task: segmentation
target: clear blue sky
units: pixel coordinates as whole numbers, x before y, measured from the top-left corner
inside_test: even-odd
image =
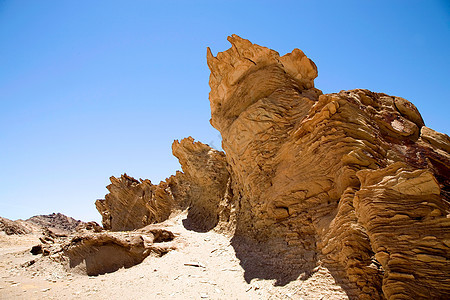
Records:
[[[210,125],[208,70],[206,63],[206,47],[210,46],[214,53],[230,48],[226,37],[234,33],[284,54],[300,47],[317,65],[320,72],[315,85],[325,93],[357,88],[363,88],[403,97],[413,102],[420,110],[427,126],[448,134],[450,105],[450,8],[449,1],[218,1],[43,1],[0,1],[0,216],[14,219],[55,212],[61,212],[82,220],[101,220],[94,206],[95,199],[104,197],[110,175],[118,176],[125,172],[134,177],[148,178],[157,184],[180,168],[171,151],[171,141],[191,135],[197,140],[220,147],[220,135]]]

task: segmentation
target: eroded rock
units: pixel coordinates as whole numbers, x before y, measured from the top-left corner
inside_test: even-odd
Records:
[[[168,243],[175,238],[174,234],[167,230],[159,228],[149,228],[136,232],[115,232],[89,233],[79,234],[73,237],[62,249],[62,257],[70,271],[93,276],[114,272],[121,268],[128,268],[140,263],[149,255],[154,255],[161,256],[175,248],[174,243]]]
[[[111,179],[110,194],[96,203],[106,229],[131,230],[164,220],[178,210],[189,209],[189,215],[184,225],[195,230],[205,231],[214,228],[233,234],[231,242],[245,271],[245,278],[249,283],[253,278],[276,279],[275,284],[283,285],[293,280],[308,278],[319,266],[327,268],[351,299],[445,298],[450,292],[449,268],[450,140],[448,136],[426,127],[418,110],[410,101],[399,97],[358,89],[325,95],[313,86],[318,67],[298,48],[284,56],[234,35],[228,38],[233,47],[215,56],[208,48],[207,61],[211,71],[210,86],[211,124],[221,132],[224,154],[190,138],[174,142],[172,149],[184,170],[156,186],[145,180],[137,180],[126,175]]]
[[[189,137],[184,139],[179,142],[175,141],[172,146],[173,155],[178,158],[183,170],[183,174],[177,174],[187,187],[185,193],[175,193],[174,196],[177,202],[189,207],[189,212],[185,224],[186,228],[202,231],[207,231],[213,229],[219,222],[220,217],[225,223],[229,223],[229,198],[228,194],[230,186],[230,177],[227,168],[227,164],[225,154],[221,151],[216,150],[200,142],[194,142],[193,138]]]
[[[229,177],[225,156],[223,152],[216,150],[205,144],[195,141],[190,137],[179,141],[175,140],[172,146],[173,153],[179,160],[184,172],[178,172],[158,185],[154,185],[147,179],[139,181],[125,174],[119,178],[111,177],[111,184],[107,187],[110,193],[106,195],[104,200],[96,200],[96,206],[102,217],[102,222],[105,229],[115,231],[139,229],[147,225],[162,222],[168,218],[172,213],[185,209],[190,209],[185,225],[191,229],[203,231],[212,229],[217,225],[221,216],[226,219],[228,203]]]
[[[169,190],[170,188],[166,182],[162,182],[158,185],[153,185],[149,179],[137,180],[123,173],[120,178],[110,177],[111,184],[106,187],[111,192],[106,195],[104,200],[97,200],[95,204],[102,217],[102,224],[105,229],[116,231],[137,229],[153,223],[161,222],[167,219],[171,212],[174,205],[174,202]]]
[[[211,70],[210,82],[211,124],[221,132],[232,181],[234,197],[232,205],[237,208],[235,241],[247,240],[247,244],[264,245],[254,253],[268,263],[260,265],[267,278],[282,280],[282,272],[288,280],[309,272],[317,263],[324,263],[352,298],[367,299],[406,297],[419,298],[428,293],[438,298],[449,293],[448,268],[449,249],[443,241],[448,239],[449,164],[448,136],[427,129],[416,107],[405,99],[365,90],[354,90],[325,95],[314,88],[313,79],[318,75],[315,65],[298,50],[281,57],[275,52],[233,35],[229,40],[233,46],[214,57],[208,49],[208,65]],[[383,214],[390,210],[401,214],[408,210],[413,216],[400,227],[388,226],[390,218],[384,219]],[[377,238],[386,247],[392,247],[388,253],[401,252],[404,260],[395,259],[391,261],[377,247]],[[436,254],[435,245],[414,241],[424,235],[439,241],[443,251]],[[420,248],[420,258],[429,262],[415,264],[416,259],[407,257]],[[388,174],[381,171],[394,169],[401,163],[405,171],[400,174]],[[375,186],[368,185],[366,178],[372,172],[378,176]],[[389,237],[404,233],[403,246]],[[237,252],[245,265],[249,248]],[[247,266],[255,276],[261,276],[251,263]],[[270,274],[271,265],[285,266]],[[416,275],[421,283],[412,287]],[[426,224],[414,233],[415,227],[422,223]],[[297,67],[286,64],[286,59]]]
[[[6,232],[4,233],[8,235],[14,235],[12,234],[19,235],[28,234],[32,232],[32,229],[22,223],[23,222],[17,221],[13,221],[6,218],[0,217],[0,231]]]

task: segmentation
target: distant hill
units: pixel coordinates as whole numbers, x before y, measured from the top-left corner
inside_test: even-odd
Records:
[[[33,224],[48,228],[55,232],[66,233],[75,231],[76,227],[84,222],[77,220],[73,218],[60,213],[54,213],[47,215],[41,215],[33,216],[25,221]]]
[[[72,218],[60,213],[53,213],[48,215],[40,215],[34,216],[26,220],[17,220],[13,221],[6,218],[0,217],[0,231],[4,231],[8,235],[16,234],[18,235],[27,234],[35,232],[39,232],[46,228],[57,234],[67,234],[75,231],[78,226],[84,224],[85,222]]]

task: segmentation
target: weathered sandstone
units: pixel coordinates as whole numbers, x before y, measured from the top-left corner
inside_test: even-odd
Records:
[[[182,168],[183,172],[176,175],[180,178],[177,184],[173,184],[173,190],[179,189],[173,193],[177,203],[183,203],[182,207],[189,207],[188,214],[185,225],[189,228],[200,231],[205,231],[213,229],[220,221],[227,223],[229,220],[229,197],[230,181],[225,154],[221,151],[216,150],[200,142],[194,142],[193,138],[189,137],[179,141],[174,141],[172,148],[173,153],[178,159]],[[180,193],[179,188],[183,184],[185,191]]]
[[[172,147],[174,155],[179,159],[183,172],[179,172],[157,185],[153,185],[148,179],[139,181],[125,174],[119,178],[111,177],[111,184],[107,187],[110,193],[106,195],[104,200],[96,200],[96,206],[103,219],[102,223],[105,229],[116,231],[138,229],[147,225],[164,221],[174,212],[188,208],[189,212],[186,222],[186,226],[201,231],[212,229],[217,225],[221,216],[226,218],[227,212],[227,192],[230,186],[226,160],[223,152],[215,150],[203,143],[196,142],[190,137],[180,141],[174,141]]]
[[[162,181],[158,186],[154,185],[147,179],[139,181],[123,173],[120,178],[110,177],[111,184],[106,187],[111,192],[106,195],[104,200],[96,200],[96,206],[102,217],[102,223],[104,228],[113,231],[130,230],[141,228],[149,224],[164,221],[170,215],[173,204],[173,200],[170,194],[168,184]]]
[[[92,276],[107,273],[113,272],[123,267],[128,268],[140,263],[149,255],[156,255],[161,256],[176,247],[170,243],[163,243],[172,241],[175,238],[173,233],[162,228],[151,227],[144,228],[136,232],[113,232],[91,233],[87,232],[78,234],[71,238],[71,240],[62,245],[60,251],[62,259],[70,271]],[[55,252],[54,256],[58,256]]]
[[[448,136],[427,128],[417,108],[406,99],[362,89],[349,90],[325,95],[313,85],[318,74],[316,65],[298,48],[282,57],[274,51],[234,35],[228,38],[231,48],[214,56],[209,48],[206,60],[211,71],[210,88],[211,123],[222,135],[222,153],[190,138],[174,142],[172,150],[184,170],[155,186],[148,180],[137,180],[126,175],[111,179],[110,193],[96,203],[106,229],[117,230],[131,230],[162,221],[178,211],[188,209],[188,216],[184,224],[186,228],[201,231],[215,229],[233,235],[231,242],[245,271],[245,279],[250,282],[253,278],[276,279],[275,284],[283,285],[293,280],[308,278],[319,266],[328,269],[351,299],[401,299],[444,298],[450,294],[450,208],[450,140]]]
[[[210,82],[211,124],[220,131],[233,184],[234,202],[236,209],[236,240],[263,245],[256,253],[266,258],[267,265],[288,265],[272,275],[282,281],[281,271],[289,278],[308,272],[317,263],[324,263],[347,290],[350,297],[364,299],[389,298],[419,298],[424,296],[441,297],[450,293],[448,240],[450,230],[448,215],[450,161],[448,136],[427,129],[416,107],[403,98],[362,90],[343,91],[339,93],[324,95],[314,87],[313,80],[317,75],[317,68],[299,49],[281,57],[275,51],[256,45],[235,35],[229,38],[232,48],[214,57],[208,49],[208,65],[211,70]]]

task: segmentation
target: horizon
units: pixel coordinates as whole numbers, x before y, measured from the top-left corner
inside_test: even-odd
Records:
[[[110,176],[120,177],[123,172],[135,178],[149,178],[155,185],[181,168],[171,151],[172,142],[189,136],[220,150],[221,134],[210,125],[209,88],[209,72],[206,62],[206,47],[210,47],[214,55],[231,47],[225,37],[235,34],[283,55],[299,48],[317,65],[319,74],[314,85],[325,94],[359,88],[404,98],[412,102],[420,111],[427,127],[449,135],[448,115],[450,104],[444,96],[450,94],[449,72],[450,68],[450,5],[445,1],[381,1],[376,3],[351,1],[333,2],[281,1],[276,4],[270,1],[224,2],[195,1],[191,3],[139,1],[127,5],[119,1],[63,3],[49,1],[31,2],[26,5],[19,1],[0,1],[0,36],[3,45],[0,49],[0,141],[3,150],[0,160],[3,172],[0,176],[0,216],[14,220],[60,212],[77,220],[101,222],[101,217],[94,207],[95,200],[104,198]]]

